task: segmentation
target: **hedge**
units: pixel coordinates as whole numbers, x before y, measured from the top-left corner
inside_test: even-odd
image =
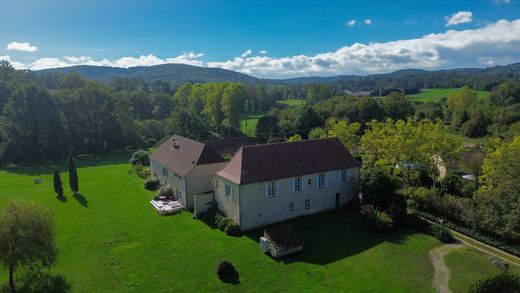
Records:
[[[502,250],[517,256],[520,256],[520,246],[518,245],[510,244],[492,237],[482,234],[474,230],[465,227],[461,227],[453,223],[448,220],[444,220],[443,225],[444,226],[460,233],[484,243]],[[439,222],[440,218],[436,217],[436,216],[426,212],[416,210],[414,213],[415,214],[435,222]]]

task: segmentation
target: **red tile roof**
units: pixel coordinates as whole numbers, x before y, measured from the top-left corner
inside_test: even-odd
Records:
[[[244,146],[234,155],[232,159],[226,167],[217,174],[237,184],[246,184],[276,179],[303,175],[360,166],[360,163],[348,152],[337,138],[325,138],[327,139],[306,140],[294,142],[288,142],[258,145]]]
[[[173,135],[171,139],[169,139],[161,145],[150,155],[150,159],[159,163],[183,177],[187,175],[195,165],[200,165],[214,163],[225,162],[224,158],[223,158],[212,149],[201,143],[178,135]],[[175,139],[175,148],[173,140],[173,139]]]
[[[229,155],[234,155],[242,146],[251,145],[255,144],[254,140],[249,137],[236,137],[232,138],[227,138],[215,140],[203,141],[203,143],[209,147],[222,156]]]

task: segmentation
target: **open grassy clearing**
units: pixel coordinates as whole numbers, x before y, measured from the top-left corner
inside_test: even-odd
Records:
[[[280,100],[276,103],[283,104],[290,106],[301,106],[305,105],[305,100],[297,99],[284,99],[286,100]]]
[[[424,103],[429,102],[438,102],[441,98],[446,97],[446,98],[451,94],[455,93],[461,89],[458,88],[452,88],[448,89],[426,89],[421,92],[417,94],[407,95],[412,101]],[[489,96],[489,92],[476,90],[476,92],[479,99],[485,98]]]
[[[280,261],[271,259],[260,252],[258,241],[259,231],[237,238],[229,237],[184,213],[168,217],[157,216],[148,202],[153,193],[143,190],[142,180],[134,174],[128,174],[129,167],[126,158],[122,159],[89,164],[92,166],[78,168],[81,198],[77,200],[67,192],[67,202],[60,202],[53,196],[51,168],[17,168],[0,171],[0,207],[11,198],[37,201],[51,208],[55,216],[57,241],[60,252],[59,261],[55,271],[64,275],[71,282],[75,292],[155,292],[177,290],[266,290],[271,291],[294,290],[307,290],[316,291],[333,290],[415,292],[431,292],[430,280],[433,270],[426,253],[439,243],[433,238],[407,230],[389,234],[372,233],[364,230],[358,217],[350,211],[312,216],[295,220],[294,224],[306,241],[305,251]],[[214,273],[215,263],[224,258],[233,261],[240,274],[240,285],[234,286],[220,283]],[[31,180],[36,177],[43,178],[43,183],[34,185]],[[2,283],[7,281],[6,272],[2,271],[0,277]],[[66,181],[67,176],[64,172],[61,177]]]
[[[250,136],[255,136],[256,129],[256,125],[258,121],[261,117],[265,115],[266,112],[257,112],[253,113],[247,113],[242,116],[240,121],[241,131]]]
[[[72,284],[74,292],[163,292],[175,290],[186,291],[226,291],[230,290],[245,291],[301,291],[432,292],[431,282],[433,268],[428,257],[428,251],[439,245],[438,241],[429,236],[406,230],[385,234],[370,232],[365,229],[360,218],[353,211],[343,211],[300,218],[292,222],[306,242],[304,251],[281,260],[274,260],[260,252],[258,238],[263,231],[256,231],[237,238],[228,236],[195,219],[187,212],[167,217],[158,216],[149,203],[152,193],[143,189],[143,181],[134,174],[129,174],[128,154],[122,154],[111,159],[79,162],[80,197],[75,198],[67,191],[67,202],[60,202],[54,196],[52,188],[52,168],[34,167],[18,167],[0,171],[0,208],[10,199],[19,199],[39,202],[52,209],[56,223],[57,242],[60,252],[58,264],[54,271],[63,275]],[[234,263],[240,274],[240,284],[235,286],[221,283],[215,276],[214,267],[220,259],[228,259]],[[461,261],[455,267],[462,271],[474,270],[474,264]],[[0,270],[0,283],[7,282],[7,273]],[[42,184],[33,184],[32,179],[37,177],[43,179]],[[67,187],[67,174],[62,172],[62,179]],[[66,165],[59,165],[59,169],[63,171]]]
[[[497,274],[501,271],[492,263],[489,255],[468,247],[463,247],[452,252],[445,256],[445,260],[450,270],[451,277],[449,283],[449,287],[454,293],[461,292],[467,292],[468,288],[482,278]],[[520,269],[512,265],[510,269],[519,274]]]

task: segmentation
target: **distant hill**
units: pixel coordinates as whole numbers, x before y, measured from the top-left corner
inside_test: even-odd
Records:
[[[182,64],[168,64],[144,67],[119,68],[113,67],[91,66],[86,65],[40,70],[35,73],[43,74],[47,73],[56,74],[62,74],[74,71],[89,79],[93,79],[105,81],[110,81],[117,77],[137,79],[148,81],[160,80],[171,83],[180,84],[187,82],[239,82],[249,84],[296,84],[325,83],[330,85],[337,91],[346,91],[371,92],[376,95],[385,94],[393,90],[399,90],[409,93],[414,93],[424,88],[457,88],[467,84],[475,89],[490,90],[500,83],[506,80],[520,81],[520,63],[486,68],[466,68],[431,71],[412,69],[406,69],[384,74],[374,74],[365,76],[347,75],[342,75],[327,77],[304,77],[285,79],[262,79],[225,69],[200,67]]]
[[[104,81],[110,81],[117,77],[141,79],[148,81],[161,80],[167,82],[179,84],[189,82],[238,82],[252,84],[262,83],[263,80],[244,74],[229,70],[218,68],[212,68],[200,67],[182,64],[165,64],[156,66],[122,68],[101,66],[95,66],[83,65],[68,67],[47,69],[36,71],[38,73],[46,73],[63,74],[74,71],[88,79],[92,79]]]

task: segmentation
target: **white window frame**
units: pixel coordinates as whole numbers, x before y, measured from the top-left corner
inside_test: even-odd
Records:
[[[348,173],[347,169],[342,169],[344,170],[340,170],[340,183],[346,183],[347,181],[347,177]]]
[[[311,201],[310,199],[306,199],[305,202],[305,209],[311,209]]]
[[[268,182],[267,197],[269,197],[271,198],[276,196],[276,182],[272,181],[273,182]]]
[[[225,196],[231,199],[232,198],[232,194],[233,194],[232,188],[229,184],[225,184],[224,191]]]
[[[317,187],[320,188],[324,188],[326,184],[326,177],[325,173],[319,173],[317,177],[318,177],[317,180],[318,178]]]
[[[303,181],[302,177],[295,177],[293,180],[293,191],[294,193],[298,193],[303,191]]]

